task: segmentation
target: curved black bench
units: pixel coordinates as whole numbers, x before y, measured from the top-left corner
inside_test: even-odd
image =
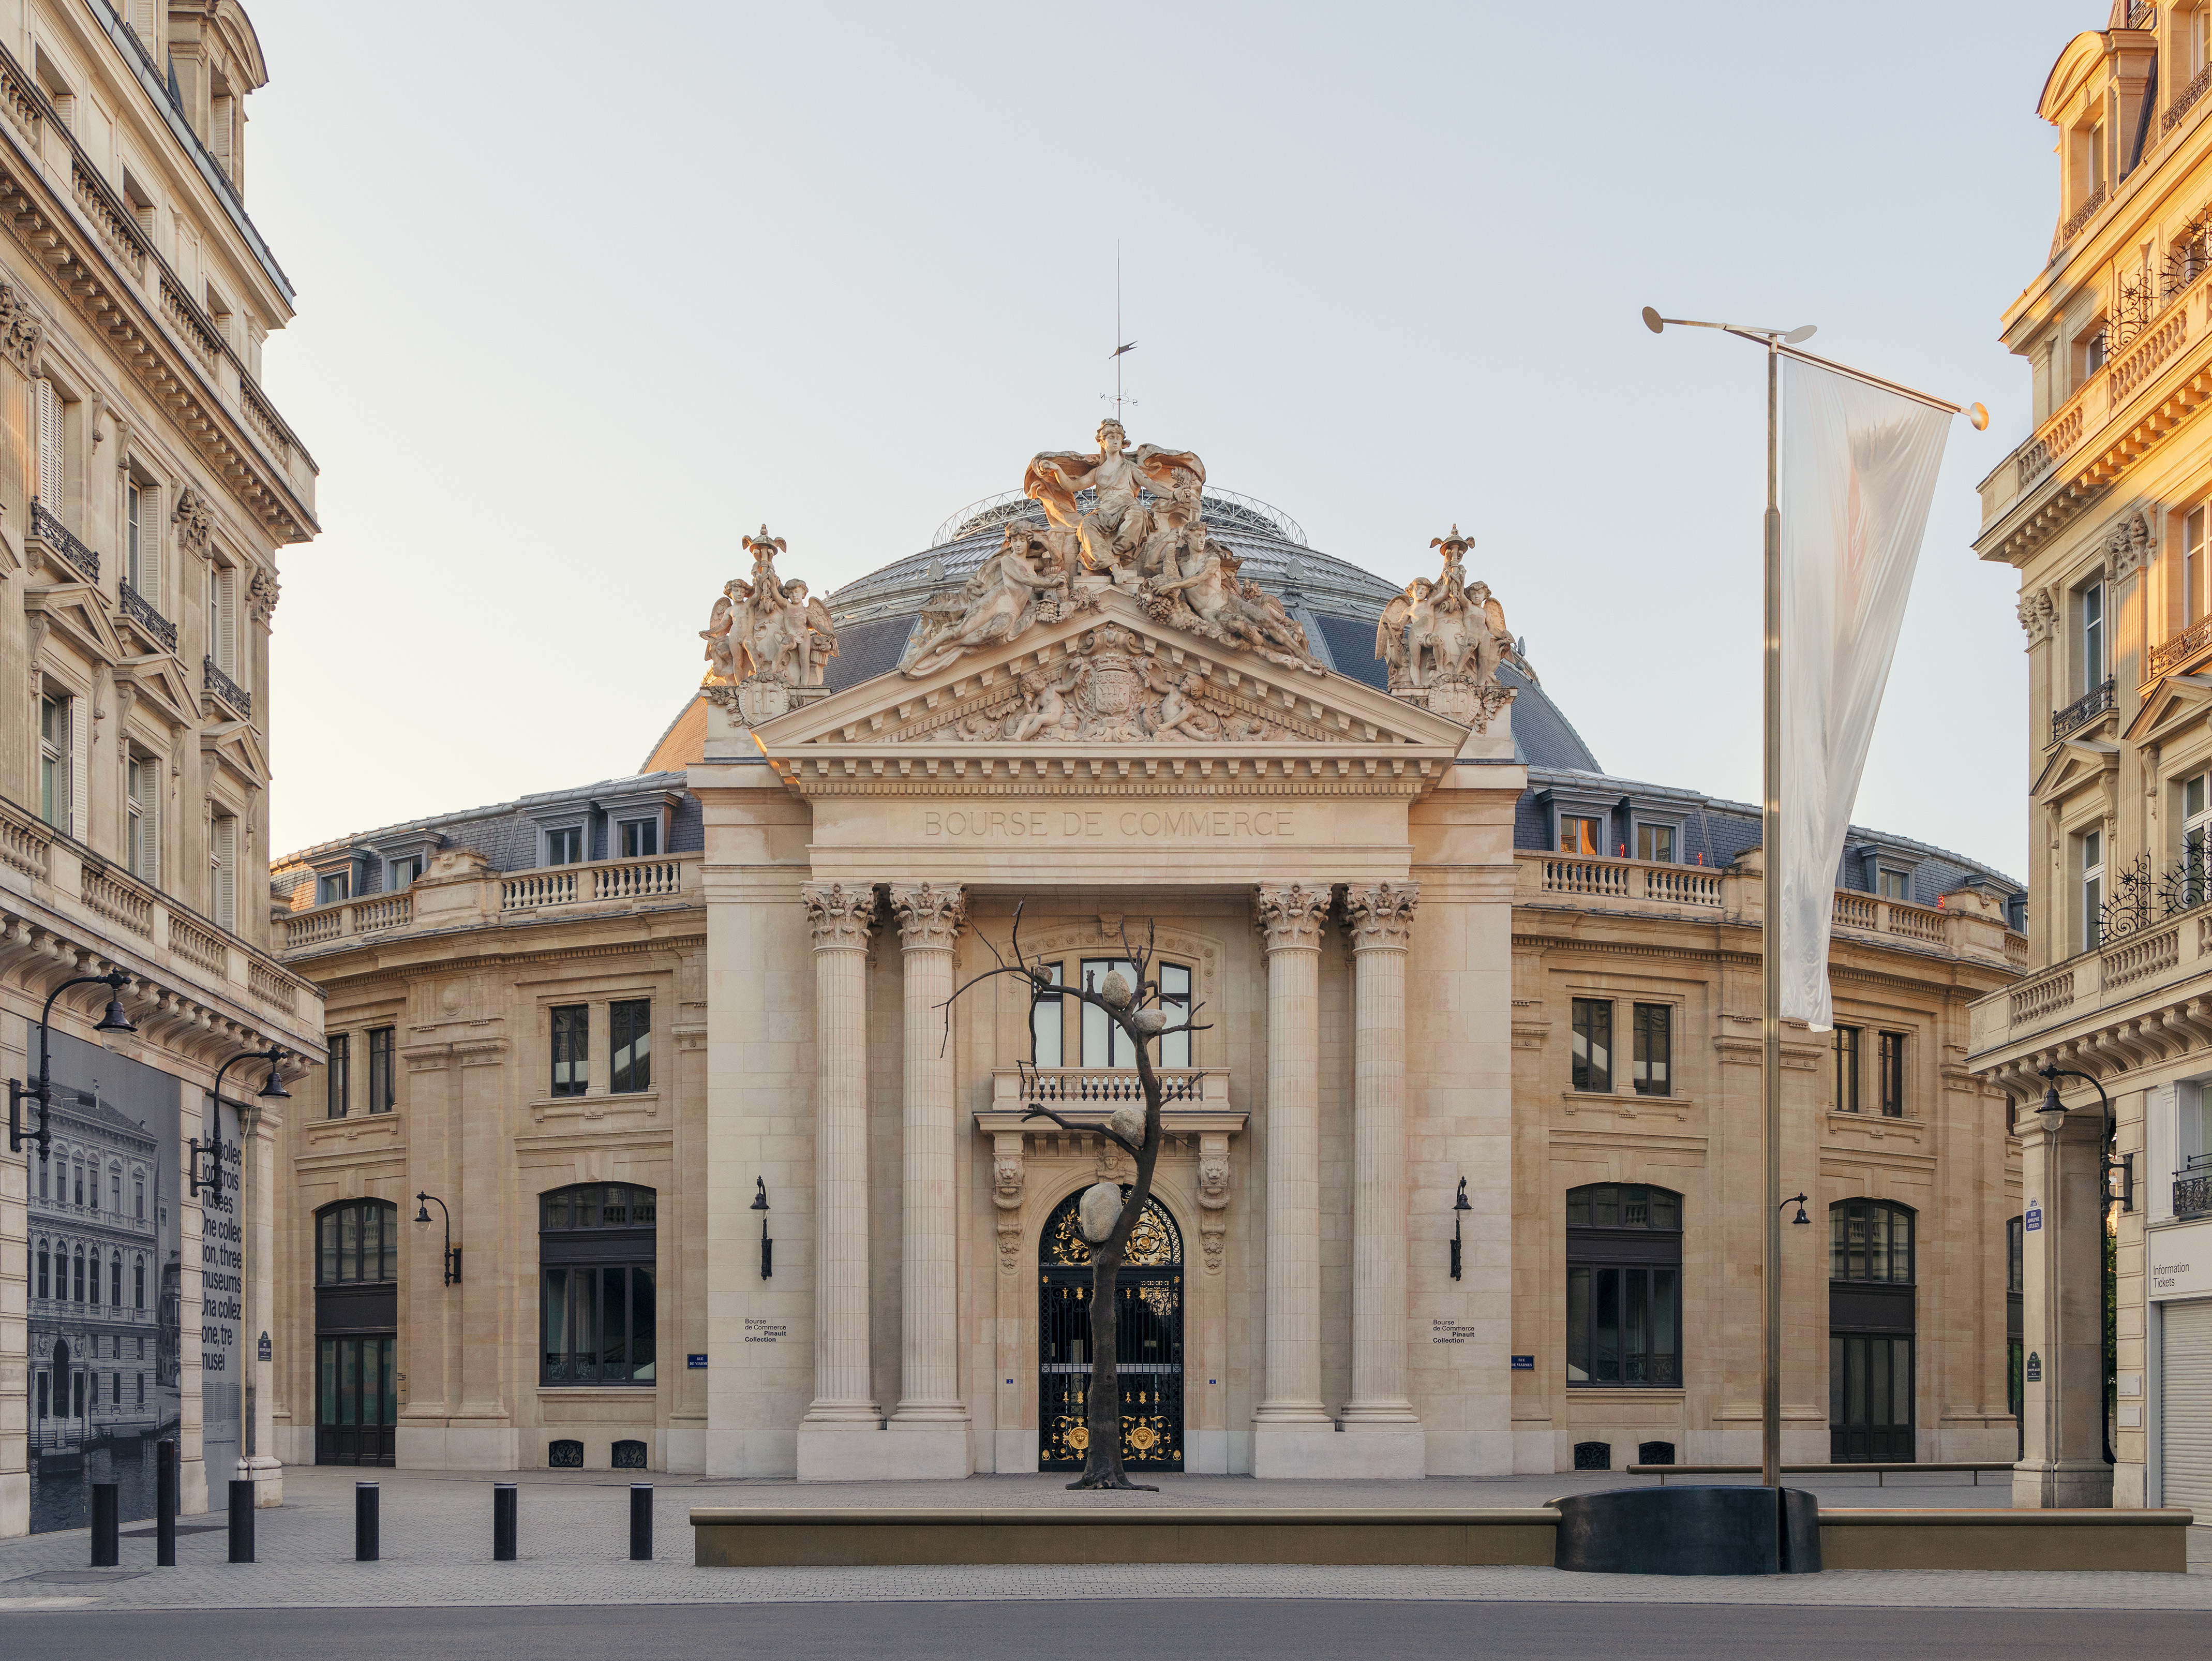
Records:
[[[1819,1511],[1813,1494],[1798,1490],[1773,1490],[1763,1487],[1699,1486],[1613,1490],[1566,1496],[1551,1502],[1559,1512],[1554,1564],[1562,1569],[1613,1573],[1741,1575],[1819,1572],[1820,1566]]]

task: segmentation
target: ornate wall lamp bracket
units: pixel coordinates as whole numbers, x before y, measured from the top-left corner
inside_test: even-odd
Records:
[[[462,1277],[461,1249],[452,1244],[450,1212],[442,1199],[418,1191],[418,1214],[413,1220],[419,1225],[428,1225],[430,1221],[427,1208],[428,1203],[439,1204],[444,1221],[444,1245],[442,1259],[443,1284],[448,1287],[460,1283]]]
[[[109,986],[112,994],[118,994],[130,977],[118,970],[104,975],[76,977],[61,983],[48,996],[37,1025],[40,1040],[40,1068],[36,1081],[27,1086],[15,1079],[9,1079],[9,1143],[10,1152],[20,1152],[27,1141],[36,1141],[42,1162],[50,1156],[51,1134],[50,1019],[53,1005],[62,993],[76,986],[97,983]],[[112,995],[101,1019],[93,1030],[101,1033],[133,1034],[137,1030],[122,1008],[118,996]],[[39,1104],[39,1123],[36,1131],[27,1131],[22,1123],[21,1104],[28,1099]]]
[[[247,1052],[225,1062],[218,1070],[211,1092],[218,1110],[207,1143],[191,1139],[187,1172],[190,1195],[196,1198],[205,1189],[219,1202],[223,1189],[220,1112],[222,1078],[231,1067],[246,1061],[265,1061],[270,1068],[267,1081],[258,1093],[259,1099],[289,1100],[289,1092],[284,1089],[279,1070],[285,1051],[274,1044],[265,1051]],[[206,1175],[202,1175],[201,1159],[206,1159]],[[111,1013],[118,1013],[111,1003]]]
[[[763,1214],[759,1275],[764,1280],[771,1277],[773,1271],[773,1241],[769,1235],[767,1215]],[[757,1195],[750,1208],[765,1214],[769,1209],[769,1203],[765,1191],[764,1177],[757,1177]]]
[[[1473,1210],[1466,1192],[1466,1179],[1462,1177],[1459,1181],[1455,1206],[1455,1234],[1451,1243],[1449,1269],[1450,1277],[1455,1281],[1462,1279],[1463,1262],[1463,1246],[1461,1220],[1457,1214]]]

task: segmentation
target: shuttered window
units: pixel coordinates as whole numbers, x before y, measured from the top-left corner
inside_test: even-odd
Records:
[[[216,924],[228,931],[236,933],[237,859],[237,821],[234,816],[219,813],[211,820],[210,842],[210,909]]]
[[[82,841],[88,840],[88,785],[89,713],[88,699],[77,697],[68,700],[70,755],[70,817],[66,833]]]
[[[236,648],[236,604],[237,575],[235,568],[222,565],[210,567],[208,605],[209,653],[220,670],[244,688],[245,681],[238,663]]]
[[[161,572],[161,488],[127,478],[125,486],[125,580],[131,587],[158,611],[162,609]]]
[[[2212,1516],[2212,1300],[2166,1305],[2163,1315],[2161,1414],[2164,1464],[2163,1504],[2192,1509],[2200,1518]]]
[[[52,511],[60,514],[64,502],[64,472],[61,401],[52,381],[42,378],[33,382],[36,441],[37,479],[34,493]]]
[[[126,764],[127,837],[126,848],[131,873],[149,883],[159,885],[161,871],[159,766],[154,760],[134,754]]]

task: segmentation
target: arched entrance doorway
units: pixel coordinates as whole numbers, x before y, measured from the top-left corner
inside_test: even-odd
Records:
[[[1118,1310],[1117,1368],[1122,1398],[1122,1455],[1127,1468],[1169,1471],[1183,1469],[1183,1285],[1181,1232],[1165,1208],[1153,1197],[1138,1222],[1117,1279]],[[1064,1200],[1048,1217],[1040,1238],[1040,1469],[1080,1469],[1089,1439],[1086,1421],[1092,1270],[1078,1222],[1080,1190]]]

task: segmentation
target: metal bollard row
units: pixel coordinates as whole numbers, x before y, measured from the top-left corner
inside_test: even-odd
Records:
[[[493,1554],[495,1561],[513,1561],[516,1560],[517,1534],[517,1488],[514,1483],[495,1483],[493,1495]]]
[[[356,1485],[356,1561],[377,1561],[380,1555],[380,1484],[373,1482],[357,1482]]]
[[[648,1483],[635,1483],[630,1486],[629,1557],[632,1561],[650,1561],[653,1558],[653,1486]]]
[[[252,1563],[255,1561],[255,1524],[256,1489],[252,1481],[234,1479],[228,1482],[228,1561],[233,1563]]]

